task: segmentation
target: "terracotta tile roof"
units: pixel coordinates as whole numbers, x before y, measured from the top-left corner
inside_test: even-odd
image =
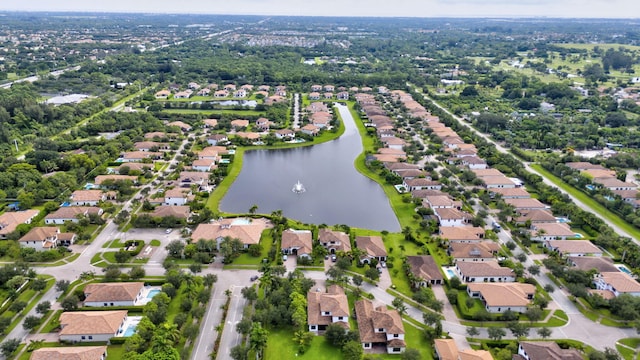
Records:
[[[97,334],[115,334],[127,315],[127,310],[115,310],[113,311],[95,311],[73,312],[63,312],[60,316],[59,321],[62,328],[59,335],[74,335]]]
[[[154,209],[154,210],[151,214],[152,217],[158,217],[163,218],[172,216],[176,218],[185,219],[189,218],[191,212],[189,206],[167,206],[161,205]]]
[[[434,346],[440,360],[458,360],[458,349],[454,339],[434,339]]]
[[[250,126],[249,125],[249,120],[240,119],[236,119],[231,121],[231,126],[234,127],[242,127],[242,128]]]
[[[127,181],[125,180],[131,181],[134,183],[136,183],[138,179],[136,176],[118,175],[97,175],[95,179],[95,184],[100,185],[104,182],[108,180],[119,181]]]
[[[391,171],[404,170],[420,170],[421,168],[420,166],[416,164],[412,164],[404,162],[402,163],[395,163],[385,164],[385,168],[386,168]]]
[[[523,223],[530,220],[533,223],[547,222],[551,223],[555,223],[556,219],[552,213],[548,210],[544,209],[534,209],[530,210],[521,210],[518,212],[522,215],[515,220],[519,223]]]
[[[605,257],[576,256],[574,257],[568,257],[568,261],[572,264],[577,268],[584,271],[589,271],[593,269],[597,270],[598,273],[607,272],[615,272],[619,271],[617,267],[615,267],[611,258]]]
[[[497,169],[489,168],[491,169],[480,169],[470,170],[474,173],[475,173],[477,177],[499,176],[501,177],[505,175]]]
[[[508,277],[512,276],[515,277],[513,270],[507,267],[501,267],[498,263],[493,261],[487,262],[459,262],[455,264],[458,269],[463,277],[489,277],[493,276],[500,277]]]
[[[412,187],[436,186],[441,184],[440,183],[440,182],[432,180],[425,178],[416,178],[412,179],[407,179],[404,181],[407,186]]]
[[[548,206],[534,198],[514,198],[512,199],[504,199],[504,202],[508,204],[513,206],[516,210],[521,209],[544,209]]]
[[[628,187],[633,188],[638,188],[636,187],[638,186],[633,183],[624,182],[615,178],[606,178],[602,179],[594,179],[593,181],[603,186],[603,187],[612,188],[624,188]]]
[[[268,227],[268,221],[261,219],[254,219],[248,224],[232,224],[235,219],[224,219],[208,224],[200,224],[193,232],[191,236],[193,241],[198,241],[199,239],[214,240],[225,237],[238,238],[243,244],[250,245],[259,243],[262,231]]]
[[[100,190],[77,190],[72,193],[71,197],[72,201],[99,201],[103,199],[104,193]]]
[[[64,347],[42,348],[34,350],[31,355],[30,360],[101,360],[103,354],[107,353],[107,346],[76,346],[72,347]]]
[[[386,343],[386,333],[374,333],[373,314],[376,310],[374,310],[372,302],[368,300],[364,299],[355,302],[355,310],[360,338],[361,342],[380,343]]]
[[[602,254],[602,250],[595,245],[589,240],[549,240],[545,242],[549,247],[562,254],[569,253],[581,253],[598,254]]]
[[[304,254],[311,255],[312,251],[312,235],[311,231],[307,230],[298,230],[288,229],[282,232],[281,248],[286,249],[297,248],[297,255]]]
[[[428,255],[421,256],[407,256],[406,260],[410,267],[411,272],[418,277],[426,281],[437,280],[443,280],[443,276],[441,272],[439,267],[432,256]]]
[[[584,169],[586,170],[581,170],[580,173],[589,177],[596,179],[603,178],[601,179],[610,178],[615,178],[616,176],[616,172],[612,170],[604,169]]]
[[[6,212],[0,216],[0,235],[4,235],[8,234],[12,232],[16,229],[17,225],[25,223],[31,219],[39,214],[39,210],[27,210],[23,211],[11,212]]]
[[[151,133],[146,133],[144,136],[145,139],[152,139],[156,137],[158,138],[162,138],[166,136],[167,135],[163,132],[149,132]]]
[[[494,359],[489,351],[485,350],[484,350],[465,349],[467,350],[463,350],[458,353],[459,357],[459,360],[492,360]]]
[[[137,296],[144,286],[144,282],[123,282],[121,283],[92,283],[85,286],[84,291],[85,297],[85,302],[98,302],[121,301],[134,301],[137,297]]]
[[[604,272],[599,275],[605,283],[611,285],[614,289],[620,293],[635,292],[640,292],[640,283],[639,283],[629,275],[622,272],[618,271],[616,272]]]
[[[59,233],[59,229],[56,227],[35,227],[18,240],[21,242],[28,241],[42,241],[54,238]]]
[[[524,283],[470,283],[466,285],[471,292],[480,292],[488,306],[494,307],[498,306],[503,307],[516,307],[527,306],[530,302],[528,295],[534,296],[535,292],[535,288],[533,285]]]
[[[356,247],[363,250],[367,255],[377,257],[383,256],[387,256],[387,252],[382,239],[380,236],[357,236],[355,240]]]
[[[436,208],[438,209],[434,209],[435,214],[442,220],[451,220],[466,219],[470,219],[471,215],[467,213],[454,208]]]
[[[423,189],[419,190],[415,190],[411,191],[411,194],[413,198],[417,198],[422,199],[426,198],[428,196],[432,196],[445,195],[445,193],[439,190],[426,189]]]
[[[480,241],[471,243],[454,242],[450,243],[448,251],[449,255],[455,259],[462,258],[487,259],[494,259],[494,253],[500,250],[500,246],[496,243],[492,241]]]
[[[344,321],[348,329],[349,306],[346,294],[342,288],[336,285],[328,286],[327,293],[311,291],[307,294],[308,310],[308,324],[313,325],[327,325],[332,323],[332,317],[345,317],[345,321]],[[330,316],[321,315],[326,312],[332,313]]]
[[[582,355],[575,349],[561,349],[557,343],[553,342],[542,342],[544,341],[529,342],[521,341],[519,344],[528,356],[530,360],[579,360],[583,359]]]
[[[347,252],[351,251],[351,245],[349,235],[343,232],[337,231],[332,230],[328,228],[320,228],[318,235],[318,239],[320,243],[325,244],[326,247],[330,248],[334,248],[338,251],[342,251]]]
[[[152,147],[157,147],[159,148],[165,145],[166,144],[150,141],[141,141],[143,142],[138,142],[134,143],[134,148],[138,150],[147,149],[154,148]]]
[[[169,122],[168,126],[175,126],[180,128],[183,130],[189,130],[192,128],[191,125],[185,123],[181,121],[179,121]]]
[[[570,237],[575,237],[575,232],[571,230],[569,225],[565,223],[539,223],[533,225],[533,234],[541,236],[550,236],[559,237],[563,236]]]
[[[445,239],[452,241],[479,240],[483,239],[480,237],[483,236],[485,232],[483,228],[470,226],[461,226],[457,227],[440,227],[439,232],[439,236]]]
[[[596,169],[605,170],[606,168],[601,165],[597,164],[592,164],[588,162],[567,162],[569,163],[565,163],[565,165],[573,169],[580,170],[592,169]]]

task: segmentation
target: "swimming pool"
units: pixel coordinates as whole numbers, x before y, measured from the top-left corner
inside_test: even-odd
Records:
[[[161,292],[161,290],[155,289],[149,291],[146,297],[147,299],[151,299],[156,295]]]
[[[250,219],[244,218],[236,218],[232,220],[232,225],[247,225],[251,224],[251,223]]]
[[[446,269],[447,274],[449,278],[451,278],[456,277],[456,273],[451,269]]]
[[[132,324],[130,325],[129,325],[123,334],[123,337],[131,337],[135,332],[137,325]]]
[[[632,274],[631,272],[625,265],[621,264],[615,264],[615,268],[616,267],[622,272],[630,275]]]
[[[568,223],[571,221],[567,218],[563,217],[556,217],[556,222],[561,223]]]
[[[583,238],[583,235],[579,233],[575,233],[574,236],[577,238]]]

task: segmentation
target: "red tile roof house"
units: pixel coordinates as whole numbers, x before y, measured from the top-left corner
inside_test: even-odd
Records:
[[[225,134],[214,134],[210,136],[207,139],[208,144],[214,146],[218,145],[219,143],[223,143],[228,141],[228,136]]]
[[[281,249],[283,254],[297,255],[300,258],[306,258],[311,259],[312,251],[312,233],[308,230],[300,230],[288,229],[282,232]]]
[[[531,197],[530,193],[523,188],[493,188],[489,191],[491,196],[500,195],[502,199],[523,199]]]
[[[199,189],[209,184],[209,174],[204,172],[192,171],[184,171],[180,173],[179,182],[181,187],[189,187],[192,185],[196,185]]]
[[[171,206],[176,206],[185,205],[189,200],[190,189],[180,188],[173,188],[165,191],[164,196],[164,205]]]
[[[505,203],[512,206],[516,211],[523,210],[532,210],[536,209],[540,210],[549,208],[550,207],[536,199],[532,198],[525,198],[523,199],[504,199]]]
[[[103,210],[98,207],[70,206],[66,207],[62,207],[50,214],[45,217],[45,224],[48,225],[62,225],[67,221],[75,223],[79,222],[79,218],[83,216],[87,216],[90,214],[95,214],[99,216],[103,214]]]
[[[161,205],[154,209],[154,210],[151,214],[152,217],[159,218],[164,218],[171,217],[179,219],[189,219],[191,215],[190,206],[171,206]]]
[[[565,240],[569,238],[577,238],[576,233],[570,229],[569,225],[565,223],[538,223],[532,224],[531,237],[532,241],[560,240]]]
[[[439,208],[434,210],[435,216],[438,218],[440,226],[445,227],[454,226],[452,227],[461,226],[465,226],[465,224],[471,220],[472,216],[465,212],[458,210],[454,208]]]
[[[100,190],[77,190],[72,193],[71,198],[70,205],[73,206],[97,206],[101,201],[105,201],[106,197],[105,193]]]
[[[453,258],[455,262],[482,262],[497,261],[495,255],[500,251],[500,245],[492,241],[479,241],[474,243],[450,242],[447,254]]]
[[[415,288],[423,286],[442,284],[444,279],[439,267],[432,256],[424,255],[426,256],[407,256],[406,261],[408,265],[408,270],[410,273],[409,277],[413,287]]]
[[[543,341],[528,342],[520,341],[518,348],[518,354],[512,357],[513,360],[582,360],[583,356],[575,349],[563,349],[555,342],[541,342]]]
[[[115,310],[113,311],[91,311],[63,312],[60,316],[59,321],[61,329],[59,333],[59,338],[61,342],[108,342],[111,338],[119,335],[124,330],[123,326],[127,318],[127,310]]]
[[[275,130],[275,134],[276,138],[281,139],[294,139],[295,137],[295,132],[289,129],[281,129],[276,131]]]
[[[246,128],[249,126],[249,120],[241,119],[231,120],[231,126],[233,130],[236,130]]]
[[[311,92],[310,94],[309,92],[308,99],[311,100],[319,100],[321,96],[319,92]]]
[[[270,127],[270,125],[273,123],[268,119],[263,117],[256,119],[256,126],[259,130],[264,131],[269,131]]]
[[[77,347],[58,347],[42,348],[34,350],[31,355],[30,360],[105,360],[107,357],[107,346],[79,346]]]
[[[271,226],[267,220],[261,219],[252,219],[249,223],[237,222],[236,219],[224,219],[219,221],[215,221],[211,223],[201,224],[195,229],[191,235],[192,241],[196,242],[201,239],[206,240],[212,240],[216,241],[218,250],[225,237],[238,238],[242,243],[244,248],[248,249],[250,245],[259,244],[262,232],[267,228]]]
[[[191,166],[191,170],[201,172],[209,172],[216,169],[217,168],[216,161],[211,159],[198,159],[193,161]]]
[[[402,185],[409,191],[428,189],[431,190],[442,190],[442,185],[440,182],[431,180],[426,178],[414,178],[412,179],[408,179],[404,180]]]
[[[323,89],[327,92],[331,92],[335,91],[335,86],[333,85],[324,85]]]
[[[371,264],[372,259],[376,259],[378,261],[386,261],[387,257],[387,252],[382,239],[380,236],[359,236],[355,238],[355,244],[357,248],[361,249],[364,253],[359,260],[361,264]]]
[[[525,224],[528,222],[533,225],[533,224],[548,223],[555,223],[558,221],[549,210],[541,210],[522,210],[518,212],[520,216],[516,218],[516,224],[520,225]]]
[[[558,253],[564,258],[568,257],[589,256],[599,257],[603,255],[602,250],[588,240],[548,240],[544,242],[544,247],[550,250]]]
[[[329,324],[336,323],[349,330],[349,307],[348,300],[343,288],[336,285],[331,285],[327,288],[327,292],[309,291],[307,295],[308,327],[309,331],[317,335],[320,331],[324,331]]]
[[[192,129],[191,125],[185,123],[181,121],[174,121],[167,124],[169,126],[174,126],[179,128],[183,131],[189,131]]]
[[[521,313],[526,311],[535,294],[535,286],[530,284],[522,283],[469,283],[467,286],[467,292],[471,298],[479,298],[483,301],[486,310],[492,313],[502,313],[508,310]]]
[[[104,184],[111,182],[125,181],[129,181],[135,184],[139,183],[138,182],[138,177],[136,176],[120,175],[99,175],[95,177],[94,183],[99,186],[102,187],[110,187]]]
[[[601,273],[594,278],[594,283],[598,290],[603,290],[612,292],[617,297],[623,294],[629,294],[633,296],[640,296],[640,284],[628,274],[619,271],[617,272],[605,272]]]
[[[395,310],[387,309],[384,305],[374,309],[372,302],[367,299],[356,301],[355,306],[355,310],[361,344],[366,351],[380,346],[385,347],[388,354],[396,354],[403,353],[406,348],[406,344],[404,340],[405,333],[403,323],[399,313]]]
[[[451,243],[457,242],[464,243],[476,243],[484,240],[485,231],[482,227],[465,226],[460,226],[458,227],[440,227],[439,232],[440,237],[447,240]]]
[[[311,91],[313,92],[317,92],[322,91],[322,87],[323,86],[319,85],[316,84],[311,86]]]
[[[332,230],[327,228],[320,228],[318,235],[318,242],[328,250],[330,254],[335,254],[338,252],[347,252],[351,251],[351,245],[349,235],[343,232],[337,231]]]
[[[144,282],[121,282],[119,283],[93,283],[86,285],[83,291],[85,298],[83,304],[87,307],[131,306],[135,306],[144,296]]]
[[[459,275],[462,282],[467,283],[480,283],[487,282],[491,283],[498,282],[513,282],[516,280],[516,276],[513,271],[513,270],[507,267],[501,267],[496,261],[491,261],[487,262],[456,262],[455,268]]]
[[[124,163],[133,162],[141,162],[145,160],[145,159],[158,160],[162,158],[163,154],[159,152],[139,151],[134,151],[130,152],[124,152],[118,160]]]
[[[6,239],[9,234],[15,231],[18,225],[23,224],[30,224],[33,219],[39,214],[40,210],[27,210],[23,211],[11,212],[6,212],[0,216],[0,239]]]
[[[35,249],[37,251],[44,251],[53,249],[60,245],[68,246],[73,244],[75,240],[75,234],[71,233],[61,233],[58,227],[34,227],[29,232],[19,239],[19,243],[21,247],[26,247]]]
[[[134,148],[138,151],[152,151],[152,149],[156,150],[170,150],[170,145],[169,143],[165,143],[150,141],[141,141],[143,142],[138,142],[134,143]]]
[[[301,129],[302,132],[308,135],[314,136],[318,135],[318,134],[320,130],[319,128],[311,124],[304,125]]]

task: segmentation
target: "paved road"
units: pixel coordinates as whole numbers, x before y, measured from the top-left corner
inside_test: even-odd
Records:
[[[530,167],[528,163],[522,162],[526,170],[540,176],[545,184],[557,189],[562,193],[570,197],[574,203],[582,209],[593,213],[600,218],[620,235],[631,238],[636,244],[640,245],[640,239],[636,238],[613,222],[601,216],[589,206],[578,199],[571,194],[558,187],[550,180],[536,170]],[[428,96],[427,95],[423,95],[425,99],[429,100],[431,102],[437,107],[447,113],[461,125],[469,129],[479,136],[486,140],[488,142],[494,145],[499,152],[505,154],[510,154],[508,150],[494,141],[487,135],[474,128],[468,123],[461,118],[457,116]]]

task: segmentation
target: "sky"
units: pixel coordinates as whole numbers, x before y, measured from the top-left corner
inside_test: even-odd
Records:
[[[260,15],[338,16],[384,16],[407,17],[525,17],[532,16],[584,18],[640,18],[640,1],[636,0],[322,0],[318,1],[308,0],[55,0],[29,0],[21,1],[1,0],[0,10],[19,11],[63,11],[175,13]]]

